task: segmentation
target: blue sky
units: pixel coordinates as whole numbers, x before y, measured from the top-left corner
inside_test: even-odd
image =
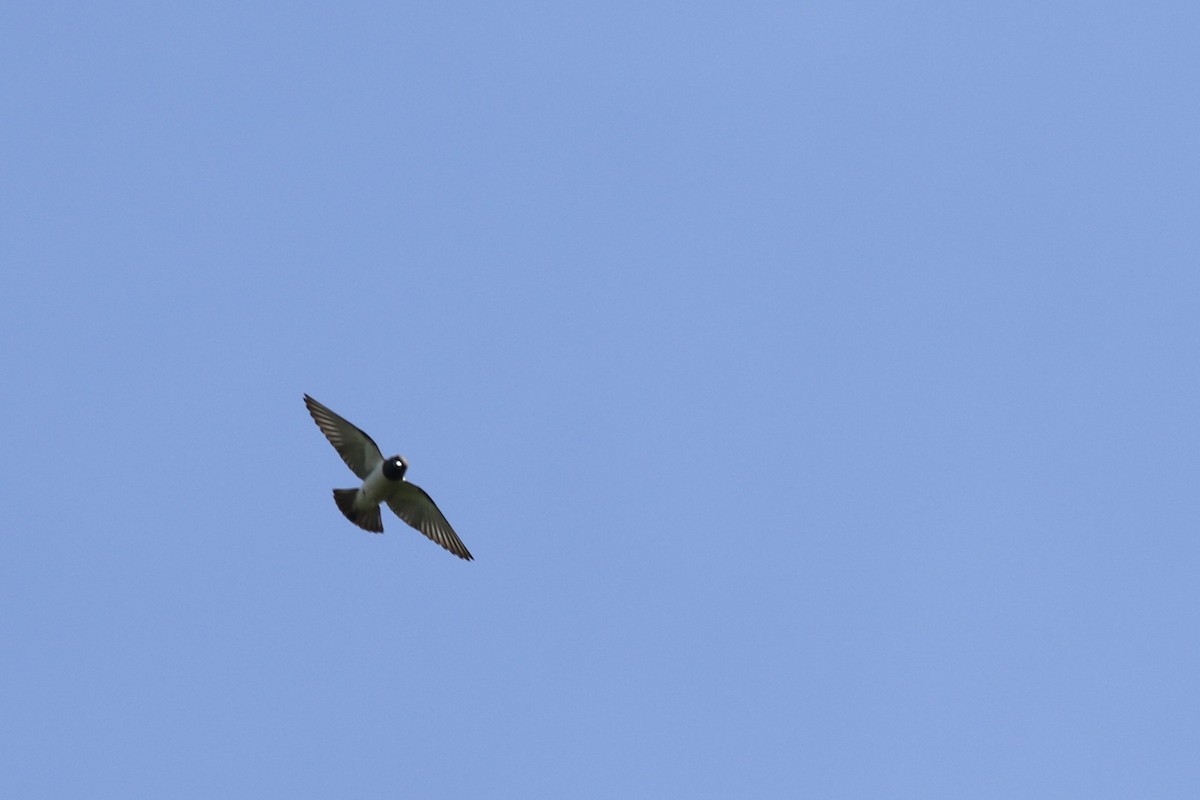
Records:
[[[5,520],[0,545],[0,789],[9,797],[1192,798],[1200,791],[1198,408],[1199,12],[1195,3],[355,3],[10,4],[0,11],[0,310]],[[360,532],[339,515],[329,491],[355,481],[305,412],[306,391],[406,458],[478,560],[462,563],[385,513],[385,536]]]

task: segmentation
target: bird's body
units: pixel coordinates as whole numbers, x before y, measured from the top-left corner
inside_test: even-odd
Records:
[[[350,521],[369,532],[383,533],[379,504],[386,503],[394,513],[408,524],[459,557],[468,560],[474,559],[429,495],[419,487],[404,479],[409,465],[402,456],[383,457],[378,447],[367,434],[306,394],[305,403],[315,422],[349,467],[363,482],[357,489],[334,489],[333,493],[336,505]]]
[[[384,467],[387,462],[381,461],[379,465],[367,476],[362,485],[358,490],[358,499],[357,503],[363,506],[378,506],[381,502],[385,502],[390,496],[395,485],[395,481],[389,480],[384,471]]]

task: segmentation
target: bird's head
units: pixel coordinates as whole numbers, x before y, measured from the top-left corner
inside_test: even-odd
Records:
[[[384,460],[382,467],[383,475],[390,481],[398,481],[402,480],[408,467],[407,461],[401,455],[395,455]]]

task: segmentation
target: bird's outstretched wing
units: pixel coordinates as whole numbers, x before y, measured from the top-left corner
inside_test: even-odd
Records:
[[[419,487],[404,480],[394,491],[387,503],[393,512],[409,525],[417,530],[452,553],[466,560],[474,559],[430,496]]]
[[[304,401],[315,422],[351,470],[361,479],[365,479],[383,459],[381,451],[369,435],[309,396],[305,393]]]

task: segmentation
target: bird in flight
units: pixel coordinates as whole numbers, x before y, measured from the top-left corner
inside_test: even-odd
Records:
[[[370,532],[383,533],[380,506],[382,501],[403,521],[452,553],[466,560],[474,559],[430,496],[419,487],[405,480],[408,463],[400,454],[384,458],[378,446],[365,432],[305,394],[304,401],[314,421],[354,474],[364,481],[360,487],[353,489],[333,489],[335,504],[352,523]]]

